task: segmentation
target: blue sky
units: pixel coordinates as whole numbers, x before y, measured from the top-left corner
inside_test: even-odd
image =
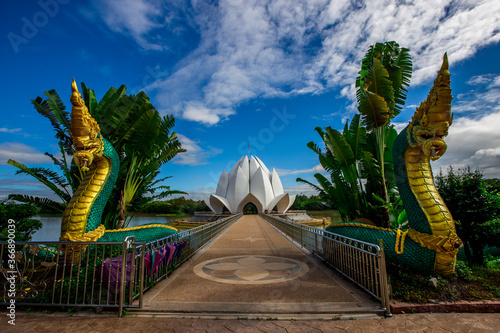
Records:
[[[29,101],[47,90],[56,89],[68,107],[72,77],[94,89],[99,99],[112,86],[126,85],[130,94],[145,91],[161,114],[173,114],[176,118],[175,130],[187,151],[162,168],[162,176],[174,176],[166,183],[174,189],[188,191],[194,200],[213,193],[222,170],[229,169],[246,151],[250,141],[252,155],[257,155],[270,169],[277,168],[286,191],[311,194],[311,189],[294,181],[298,177],[313,180],[313,174],[321,171],[316,155],[305,146],[310,141],[321,142],[313,128],[331,126],[338,129],[356,112],[354,84],[362,57],[371,43],[393,40],[410,49],[413,57],[414,70],[405,110],[393,121],[401,130],[414,113],[416,105],[425,99],[442,59],[443,53],[448,52],[452,81],[454,122],[447,139],[448,152],[433,165],[435,169],[446,166],[481,168],[487,177],[500,177],[500,13],[500,2],[496,0],[472,1],[348,1],[285,0],[277,1],[235,0],[207,1],[84,0],[43,0],[39,1],[11,1],[2,3],[0,53],[1,73],[0,90],[3,103],[0,128],[0,197],[13,193],[48,196],[44,188],[28,177],[14,176],[15,169],[5,163],[10,157],[29,166],[52,167],[44,152],[59,155],[51,124],[36,112]]]

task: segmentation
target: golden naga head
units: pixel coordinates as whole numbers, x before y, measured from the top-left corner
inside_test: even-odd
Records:
[[[72,85],[72,94],[70,99],[72,104],[71,119],[71,129],[70,134],[72,138],[75,151],[73,157],[75,162],[83,171],[87,171],[89,166],[91,165],[95,156],[102,156],[104,147],[100,132],[99,126],[95,120],[90,114],[78,90],[75,80],[73,78]]]
[[[432,160],[438,160],[445,152],[447,147],[443,138],[448,135],[448,127],[452,124],[453,116],[451,112],[451,102],[452,98],[450,84],[450,75],[447,54],[445,53],[442,65],[426,100],[420,104],[410,122],[408,128],[408,141],[410,146],[414,147],[421,146],[424,155]]]

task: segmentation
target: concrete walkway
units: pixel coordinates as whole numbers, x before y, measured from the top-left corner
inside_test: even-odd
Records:
[[[374,315],[379,305],[374,302],[296,248],[257,216],[244,216],[206,250],[181,267],[174,275],[146,293],[146,312],[133,312],[122,318],[118,318],[115,311],[96,314],[91,310],[85,310],[75,313],[60,312],[44,313],[40,310],[28,313],[17,311],[15,326],[7,324],[7,312],[0,312],[0,332],[144,332],[148,333],[161,332],[270,332],[315,332],[500,332],[500,313],[473,313],[403,314],[385,318]]]
[[[319,315],[323,318],[331,318],[340,314],[382,314],[380,304],[340,278],[340,275],[324,267],[311,256],[301,251],[260,217],[256,215],[245,215],[229,228],[209,247],[178,269],[172,277],[160,283],[151,290],[145,293],[145,305],[142,312],[157,313],[190,313],[223,315],[228,314],[238,314],[242,317],[266,315],[272,316],[281,315]]]

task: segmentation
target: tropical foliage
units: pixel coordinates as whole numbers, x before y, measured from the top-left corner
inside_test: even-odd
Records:
[[[396,136],[392,133],[388,133],[390,120],[400,113],[405,102],[412,72],[412,63],[408,48],[401,48],[396,42],[377,43],[370,47],[362,62],[361,70],[356,80],[358,109],[368,130],[374,137],[374,155],[381,169],[381,180],[376,191],[387,205],[389,203],[390,190],[395,186],[392,168],[392,153],[386,149],[391,146]],[[389,212],[387,208],[383,213],[386,226],[388,226]]]
[[[325,144],[325,152],[313,142],[308,142],[308,147],[317,154],[321,165],[330,174],[330,180],[319,172],[314,175],[319,184],[319,186],[298,177],[297,181],[305,183],[317,190],[321,199],[330,207],[337,210],[344,221],[351,221],[360,217],[374,218],[375,211],[370,203],[372,198],[370,194],[375,184],[380,183],[381,174],[379,166],[372,153],[367,150],[367,144],[366,127],[361,123],[360,115],[356,113],[350,124],[346,123],[343,132],[327,127],[323,129],[319,127],[315,129]]]
[[[289,209],[292,210],[299,210],[316,211],[320,211],[324,210],[329,209],[322,201],[321,197],[317,195],[312,195],[308,197],[306,195],[302,194],[297,194],[299,195],[296,195],[295,199],[292,205]]]
[[[99,102],[93,90],[88,88],[82,82],[82,94],[89,112],[100,125],[101,133],[113,146],[119,154],[121,164],[117,182],[105,210],[103,217],[106,228],[116,228],[116,215],[121,210],[126,218],[131,207],[140,207],[156,199],[162,199],[172,194],[184,192],[170,190],[169,186],[159,185],[170,177],[158,178],[161,167],[179,153],[184,152],[175,132],[171,132],[176,122],[172,116],[161,117],[144,92],[134,95],[127,95],[124,84],[117,89],[112,86]],[[85,174],[75,164],[67,162],[73,154],[72,140],[70,135],[71,121],[65,106],[55,90],[44,91],[45,99],[39,97],[31,101],[38,113],[50,121],[58,139],[62,157],[58,158],[46,153],[63,172],[63,177],[47,168],[30,168],[10,159],[8,163],[18,168],[17,173],[28,174],[41,182],[59,197],[61,202],[48,199],[14,194],[9,197],[15,200],[32,203],[38,206],[62,212]]]
[[[395,225],[398,218],[400,224],[404,223],[404,213],[400,219],[401,208],[398,195],[395,191],[395,182],[392,161],[392,146],[398,134],[390,123],[391,119],[400,113],[404,104],[412,72],[412,62],[408,49],[399,47],[394,41],[372,45],[365,56],[356,82],[358,107],[359,114],[354,116],[350,125],[346,124],[342,133],[330,127],[315,129],[325,144],[324,152],[313,142],[308,142],[308,147],[318,155],[321,165],[330,175],[330,181],[322,174],[314,174],[319,186],[299,178],[296,180],[308,184],[317,190],[324,201],[330,206],[338,210],[344,221],[351,221],[359,217],[369,218],[378,225],[388,227],[391,215]]]
[[[412,63],[408,48],[401,48],[396,42],[377,43],[370,46],[367,53],[363,59],[361,69],[356,80],[358,108],[369,131],[383,126],[400,113],[405,102],[412,72]]]
[[[16,241],[27,241],[31,240],[33,234],[42,227],[42,223],[37,219],[32,219],[37,213],[37,209],[35,206],[28,204],[17,204],[10,201],[0,201],[0,241],[7,241],[9,233],[9,219],[14,220],[15,221],[14,236]]]
[[[485,246],[498,246],[500,237],[500,198],[496,195],[488,192],[486,184],[483,178],[483,174],[479,170],[471,171],[469,167],[462,169],[455,170],[450,166],[446,175],[441,170],[436,178],[436,186],[455,220],[457,228],[457,233],[464,243],[465,254],[470,264],[482,265],[484,261],[484,251]]]
[[[486,186],[487,191],[492,194],[495,194],[500,196],[500,179],[496,178],[491,178],[493,179],[484,179],[484,182]]]

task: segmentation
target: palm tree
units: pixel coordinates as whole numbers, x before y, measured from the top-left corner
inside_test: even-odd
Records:
[[[47,168],[31,168],[13,160],[9,159],[7,163],[19,169],[15,174],[24,174],[32,176],[54,192],[62,202],[60,202],[47,198],[42,198],[18,194],[10,194],[8,198],[20,202],[29,203],[38,207],[42,207],[52,211],[63,213],[66,206],[71,198],[71,194],[68,190],[68,184],[65,179],[55,172]]]
[[[177,138],[177,133],[171,132],[175,124],[175,118],[170,115],[162,117],[150,102],[149,97],[142,91],[135,95],[126,95],[126,87],[122,85],[119,89],[112,87],[98,103],[94,91],[88,88],[82,83],[83,96],[89,111],[99,124],[103,135],[113,146],[120,156],[120,175],[115,186],[118,190],[113,191],[103,215],[105,227],[111,229],[127,225],[132,216],[129,211],[129,207],[133,207],[135,211],[155,199],[159,199],[174,194],[187,194],[186,192],[174,191],[167,186],[157,185],[170,177],[155,179],[159,174],[158,170],[179,153],[185,152]],[[123,216],[123,222],[117,225],[116,215],[120,212]]]
[[[135,203],[136,209],[156,199],[161,199],[169,195],[176,194],[188,194],[185,192],[170,190],[169,186],[163,186],[151,187],[171,177],[154,180],[159,174],[158,170],[180,152],[184,152],[175,132],[169,133],[175,124],[175,119],[171,116],[166,116],[161,118],[157,112],[147,112],[147,116],[143,120],[147,126],[139,126],[140,129],[136,133],[125,145],[126,158],[124,158],[123,163],[128,165],[127,172],[123,185],[121,209],[126,220],[129,213],[128,207]],[[140,202],[137,198],[141,198]]]
[[[62,158],[58,159],[51,154],[44,153],[52,159],[53,163],[61,169],[63,176],[47,168],[41,168],[37,167],[31,168],[11,159],[7,160],[9,164],[19,169],[15,174],[26,174],[32,176],[50,189],[62,202],[55,201],[48,198],[42,198],[18,194],[11,194],[8,198],[21,202],[30,203],[38,207],[42,207],[52,211],[63,212],[67,204],[71,198],[71,193],[75,191],[79,184],[82,178],[82,174],[75,165],[68,166],[67,162],[67,157],[73,155],[72,140],[68,130],[71,126],[69,115],[61,99],[55,90],[44,91],[45,99],[38,97],[31,101],[38,113],[49,120],[56,133],[55,137],[59,140],[59,146]]]
[[[186,192],[173,191],[167,186],[160,185],[167,177],[158,179],[159,169],[179,153],[185,152],[177,138],[177,134],[172,131],[176,120],[171,116],[161,117],[144,92],[134,95],[126,95],[126,87],[110,88],[100,101],[97,101],[94,91],[88,88],[82,83],[83,98],[90,113],[100,125],[101,133],[114,147],[120,157],[120,169],[117,182],[106,207],[103,217],[106,228],[115,228],[117,215],[121,207],[127,216],[129,206],[133,206],[137,209],[156,198],[162,198],[170,194]],[[68,186],[73,191],[77,188],[83,178],[84,173],[73,163],[69,167],[66,163],[66,158],[73,155],[72,139],[68,132],[71,127],[69,115],[56,90],[45,92],[46,100],[39,97],[32,102],[39,113],[49,119],[56,132],[63,158],[57,159],[48,154],[64,173],[64,177],[59,177],[57,173],[51,174],[47,170],[40,168],[29,168],[9,159],[10,164],[21,169],[16,173],[25,173],[34,177],[48,187],[61,199],[62,204],[48,199],[17,195],[8,196],[13,199],[63,211],[71,196]]]

